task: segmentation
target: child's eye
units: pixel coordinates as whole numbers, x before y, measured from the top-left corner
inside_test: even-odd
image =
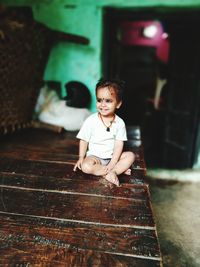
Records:
[[[110,99],[105,99],[97,98],[97,102],[100,103],[104,102],[106,103],[110,103],[114,102]]]

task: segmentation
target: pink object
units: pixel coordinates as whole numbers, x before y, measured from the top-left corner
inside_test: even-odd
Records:
[[[158,21],[130,21],[128,22],[123,22],[121,25],[121,40],[122,44],[127,45],[134,45],[147,46],[156,47],[157,49],[157,55],[158,59],[166,63],[168,62],[169,52],[169,42],[168,38],[164,32],[163,29],[162,24]],[[157,28],[155,35],[151,38],[147,37],[144,36],[144,29],[147,27],[154,25]]]

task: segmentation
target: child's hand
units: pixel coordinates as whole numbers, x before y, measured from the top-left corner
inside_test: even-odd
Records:
[[[107,173],[111,171],[115,166],[116,164],[110,161],[110,162],[106,167]]]
[[[79,159],[75,165],[73,169],[74,172],[75,170],[76,172],[77,168],[81,170],[82,168],[82,163],[84,158],[79,158]]]

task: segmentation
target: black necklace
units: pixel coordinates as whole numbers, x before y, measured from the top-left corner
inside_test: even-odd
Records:
[[[100,118],[103,124],[106,128],[106,131],[110,132],[110,126],[111,128],[113,121],[114,123],[115,118],[115,114],[113,117],[111,121],[110,120],[110,125],[108,126],[105,124],[103,119],[100,113],[99,114]]]

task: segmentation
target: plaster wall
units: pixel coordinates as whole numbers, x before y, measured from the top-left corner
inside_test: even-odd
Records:
[[[94,89],[96,81],[101,77],[101,39],[102,9],[94,5],[78,6],[54,4],[41,4],[41,5],[33,7],[34,16],[36,20],[44,23],[51,28],[66,32],[68,33],[77,34],[88,38],[90,42],[89,45],[74,44],[67,42],[60,43],[52,49],[46,68],[44,76],[44,80],[52,80],[61,81],[63,88],[63,96],[64,94],[64,85],[66,82],[74,80],[82,82],[88,87],[92,95],[91,111],[95,111],[95,98]]]
[[[46,68],[44,75],[44,80],[53,80],[61,82],[63,94],[65,96],[64,85],[67,81],[75,80],[83,82],[89,89],[92,95],[91,111],[95,111],[95,98],[94,89],[96,82],[101,76],[101,59],[102,37],[102,18],[103,8],[107,6],[112,7],[120,8],[135,7],[139,8],[146,7],[176,8],[177,7],[185,8],[200,6],[200,0],[142,0],[125,0],[127,1],[119,0],[46,0],[1,0],[2,3],[6,3],[8,5],[24,5],[31,6],[33,9],[34,18],[38,21],[43,23],[49,27],[55,29],[69,33],[81,35],[89,38],[90,42],[89,46],[67,43],[59,43],[52,49]]]
[[[62,94],[65,95],[64,86],[65,83],[72,80],[76,80],[84,83],[89,89],[92,95],[91,111],[95,111],[95,96],[94,89],[96,82],[101,76],[101,59],[102,37],[102,18],[103,8],[107,6],[119,8],[135,7],[139,8],[146,7],[164,7],[173,8],[178,7],[185,8],[200,6],[200,0],[142,0],[125,0],[127,1],[119,0],[46,0],[1,0],[2,3],[6,3],[8,5],[27,5],[32,7],[35,20],[43,23],[52,29],[56,29],[64,32],[81,35],[89,38],[90,42],[89,46],[67,43],[59,43],[52,49],[46,68],[44,75],[44,80],[51,80],[60,81],[62,85]]]
[[[54,0],[52,1],[44,0],[33,5],[33,10],[35,19],[46,24],[51,28],[74,34],[85,36],[90,40],[90,44],[88,46],[65,43],[61,43],[53,48],[46,69],[44,76],[44,80],[56,80],[61,81],[63,88],[63,95],[64,93],[64,84],[71,80],[77,80],[83,82],[89,89],[92,95],[91,111],[95,111],[95,96],[94,89],[96,82],[102,75],[101,69],[102,65],[101,59],[102,37],[102,18],[103,8],[108,6],[113,7],[120,8],[135,7],[139,8],[146,7],[178,7],[178,6],[182,7],[200,6],[200,0],[175,0],[146,0],[142,1],[138,0],[99,0],[95,1],[91,0]]]

